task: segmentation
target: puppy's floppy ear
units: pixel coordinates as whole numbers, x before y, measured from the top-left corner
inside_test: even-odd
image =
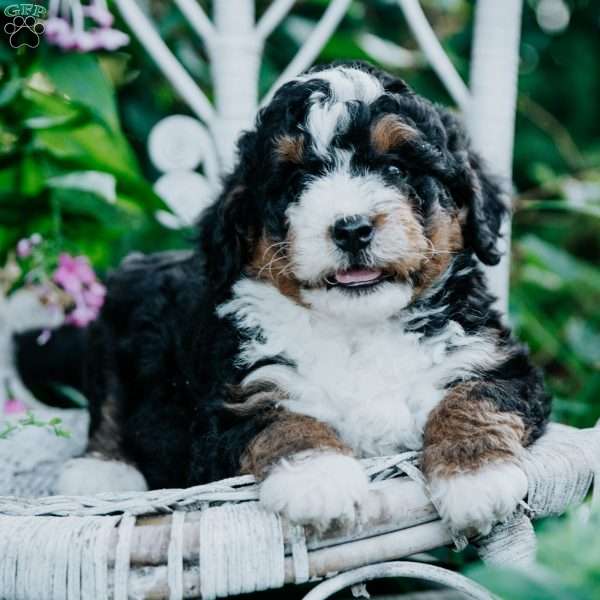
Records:
[[[471,148],[463,126],[458,119],[446,111],[441,111],[442,121],[446,129],[447,139],[447,146],[453,156],[454,168],[448,182],[455,200],[460,208],[467,212],[463,225],[463,233],[466,247],[470,247],[482,262],[488,265],[497,265],[502,255],[498,248],[501,227],[509,212],[507,190],[500,178],[495,177],[489,173],[481,158]]]
[[[208,281],[218,294],[225,293],[241,275],[249,256],[249,251],[254,233],[252,199],[247,175],[253,167],[253,161],[249,156],[254,145],[254,133],[250,132],[243,135],[238,143],[239,161],[232,174],[225,179],[224,188],[218,199],[202,214],[198,226],[199,243],[206,262]]]
[[[490,265],[497,265],[503,253],[497,248],[501,227],[509,211],[505,202],[508,196],[499,180],[488,174],[479,157],[475,154],[469,153],[468,179],[469,183],[468,210],[465,231],[465,240],[474,250],[479,259],[484,263]]]

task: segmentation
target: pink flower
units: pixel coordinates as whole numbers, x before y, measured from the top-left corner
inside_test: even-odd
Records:
[[[3,411],[5,415],[18,414],[24,413],[27,407],[26,407],[25,403],[18,399],[14,398],[9,398],[5,400],[4,405]]]
[[[86,305],[92,308],[96,309],[100,309],[103,305],[106,293],[105,287],[101,284],[97,282],[91,284],[89,288],[82,293],[83,299]]]
[[[103,28],[107,28],[111,26],[114,20],[113,15],[105,8],[96,3],[92,4],[92,5],[83,7],[83,11],[85,15],[93,19],[97,24]]]
[[[129,43],[129,36],[121,31],[111,28],[114,18],[103,2],[94,2],[89,5],[82,6],[80,0],[69,0],[69,9],[61,13],[64,17],[52,16],[46,21],[46,36],[49,42],[65,50],[75,50],[81,52],[86,52],[103,49],[111,51]],[[88,27],[90,18],[96,26]],[[88,17],[87,21],[82,19],[82,15]]]
[[[74,257],[66,253],[59,255],[58,266],[52,279],[70,295],[75,306],[66,316],[66,322],[79,327],[84,327],[92,321],[96,319],[104,302],[106,291],[105,287],[98,281],[87,257],[83,256]]]
[[[53,280],[63,288],[67,292],[73,295],[81,293],[83,284],[90,285],[96,281],[95,273],[91,267],[87,258],[82,256],[74,257],[65,253],[59,255],[58,267],[53,276]]]
[[[52,279],[65,290],[69,294],[73,295],[81,293],[82,285],[76,274],[64,267],[59,267],[55,272]]]
[[[57,17],[52,17],[47,20],[45,24],[45,35],[50,42],[63,48],[67,47],[70,43],[72,31],[69,23],[64,19]]]
[[[74,325],[77,327],[85,327],[91,322],[95,320],[98,315],[98,311],[83,304],[78,304],[73,311],[68,314],[65,319],[66,323]]]
[[[16,248],[17,256],[20,258],[25,258],[30,256],[33,246],[29,239],[23,238],[17,244]]]
[[[101,28],[93,31],[91,35],[94,36],[97,49],[104,49],[110,51],[115,50],[129,43],[129,36],[126,34],[118,30],[110,28]]]

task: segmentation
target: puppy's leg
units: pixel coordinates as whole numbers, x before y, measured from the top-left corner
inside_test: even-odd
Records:
[[[368,494],[368,482],[366,474],[358,461],[352,457],[350,449],[340,441],[333,429],[311,417],[276,409],[271,413],[270,422],[250,443],[241,459],[242,472],[252,473],[262,480],[260,500],[265,507],[283,515],[295,523],[309,524],[323,531],[335,523],[350,525],[358,518],[358,510]]]
[[[54,493],[62,495],[91,495],[103,492],[145,491],[147,487],[144,477],[126,456],[122,446],[122,392],[119,382],[112,334],[104,323],[97,323],[92,327],[87,340],[88,344],[86,366],[86,393],[88,397],[91,421],[90,426],[90,436],[84,456],[67,461],[58,476],[54,488]]]
[[[102,408],[102,420],[91,436],[84,456],[72,459],[66,462],[55,484],[55,493],[62,495],[91,495],[103,492],[115,492],[144,491],[148,489],[144,477],[132,463],[126,457],[121,447],[121,437],[119,423],[115,415],[114,399],[108,398]]]
[[[514,512],[518,503],[527,494],[527,479],[520,466],[520,457],[529,434],[523,419],[517,412],[501,411],[495,401],[498,395],[492,387],[497,384],[503,393],[508,392],[504,383],[467,382],[455,386],[432,412],[426,425],[424,439],[423,469],[429,481],[432,497],[439,508],[441,517],[455,532],[473,529],[486,534],[496,522],[504,520]]]

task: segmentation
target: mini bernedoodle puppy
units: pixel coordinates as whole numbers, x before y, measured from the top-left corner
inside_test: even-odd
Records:
[[[415,94],[405,83],[367,65],[351,63],[317,68],[283,85],[239,142],[237,166],[226,180],[221,197],[200,217],[198,249],[192,253],[129,257],[110,280],[108,298],[100,319],[90,332],[87,386],[92,420],[88,455],[69,463],[60,477],[59,492],[72,493],[187,486],[248,472],[262,480],[261,503],[296,522],[321,527],[357,520],[367,492],[367,478],[358,458],[422,449],[422,468],[443,519],[457,532],[471,527],[483,532],[512,513],[528,487],[520,462],[523,448],[541,435],[550,410],[540,374],[497,314],[480,264],[497,264],[499,228],[506,211],[504,193],[470,148],[461,125],[452,114]]]

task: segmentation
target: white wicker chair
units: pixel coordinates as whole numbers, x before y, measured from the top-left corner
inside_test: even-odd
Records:
[[[326,578],[307,595],[305,600],[320,600],[345,587],[382,577],[414,577],[453,587],[468,598],[491,598],[490,594],[466,578],[435,566],[397,560],[452,543],[463,547],[467,539],[455,539],[440,521],[423,484],[415,452],[365,461],[372,489],[360,530],[334,531],[320,537],[264,511],[257,505],[257,487],[249,475],[189,489],[89,497],[48,497],[59,465],[67,458],[83,452],[87,418],[82,412],[40,409],[42,419],[59,413],[74,435],[69,442],[49,439],[47,432],[34,429],[21,432],[14,442],[0,445],[0,487],[13,495],[0,498],[0,597],[35,599],[216,598]],[[215,103],[214,108],[167,48],[135,0],[115,0],[128,25],[198,119],[174,115],[160,122],[150,134],[149,149],[153,162],[163,174],[155,186],[177,217],[165,212],[159,217],[172,226],[190,222],[202,208],[197,198],[213,199],[219,189],[219,174],[232,164],[234,143],[241,129],[250,125],[258,104],[257,79],[263,42],[294,5],[294,0],[274,0],[256,25],[253,0],[213,0],[214,22],[210,21],[195,0],[174,0],[203,42],[211,58]],[[521,0],[479,0],[477,4],[470,91],[456,73],[425,18],[417,0],[397,0],[424,53],[466,118],[475,145],[499,173],[510,177],[512,155]],[[474,542],[482,558],[493,563],[526,564],[534,559],[535,539],[530,518],[561,513],[583,501],[600,469],[600,428],[580,431],[555,424],[528,452],[523,465],[530,481],[527,502],[511,520]],[[309,67],[347,10],[351,0],[332,0],[318,25],[273,87]],[[16,377],[10,357],[8,317],[0,322],[0,375]],[[490,271],[493,288],[506,307],[508,260]]]

